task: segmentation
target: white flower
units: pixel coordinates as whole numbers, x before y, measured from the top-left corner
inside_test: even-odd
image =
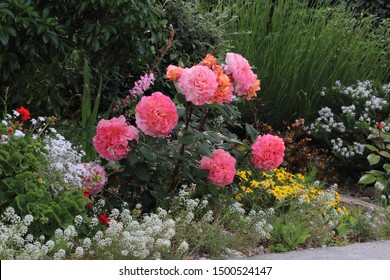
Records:
[[[83,247],[78,247],[75,249],[75,253],[78,257],[82,257],[84,253],[84,251]]]
[[[178,251],[184,253],[188,251],[189,247],[188,243],[186,241],[182,241],[179,246],[178,249]]]
[[[60,260],[65,258],[66,252],[66,251],[62,249],[58,249],[60,250],[56,253],[55,253],[53,258],[56,260]]]
[[[25,135],[22,131],[18,130],[15,130],[14,134],[12,135],[19,137],[24,137]]]
[[[385,186],[381,183],[379,181],[375,181],[377,182],[374,184],[374,186],[378,191],[382,192],[385,188]]]

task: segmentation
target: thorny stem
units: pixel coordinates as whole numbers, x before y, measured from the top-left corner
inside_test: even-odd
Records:
[[[208,117],[208,115],[210,111],[209,107],[205,107],[203,111],[201,116],[200,121],[199,131],[203,132],[202,131],[204,130],[204,126]]]
[[[176,162],[175,166],[172,173],[170,187],[169,185],[169,190],[174,190],[176,186],[177,182],[177,176],[182,162],[179,158]],[[188,102],[186,104],[186,116],[185,131],[188,131],[189,124],[194,110],[193,106]],[[182,144],[182,145],[179,152],[180,156],[183,156],[184,154],[185,148],[185,144]]]

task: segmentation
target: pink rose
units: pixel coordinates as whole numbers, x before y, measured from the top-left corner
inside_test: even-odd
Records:
[[[166,136],[173,130],[176,125],[178,121],[178,116],[176,106],[168,96],[166,96],[160,92],[155,92],[150,96],[144,96],[136,106],[135,110],[136,122],[139,129],[145,134],[154,137],[159,137]]]
[[[97,129],[97,133],[93,139],[93,144],[96,150],[100,155],[103,158],[109,161],[114,161],[122,159],[126,157],[131,150],[127,141],[134,140],[138,141],[138,130],[133,126],[126,123],[125,117],[121,115],[119,118],[113,118],[110,120],[102,120],[98,122]]]
[[[227,65],[225,66],[225,70],[227,74],[232,76],[233,80],[234,88],[234,92],[239,96],[244,96],[245,100],[249,100],[256,95],[256,91],[260,89],[260,82],[257,78],[257,75],[252,71],[251,67],[246,59],[239,54],[231,53],[227,53],[226,57],[226,61]]]
[[[252,146],[252,150],[253,156],[252,161],[253,165],[260,169],[265,171],[267,170],[271,170],[278,167],[283,161],[285,146],[283,140],[279,137],[268,134],[262,136],[258,136],[255,142]]]
[[[83,179],[83,189],[87,191],[89,195],[95,195],[101,192],[102,192],[104,186],[107,182],[106,172],[104,167],[100,165],[92,163],[85,163],[83,165],[87,172],[87,174]]]
[[[213,152],[213,157],[211,158],[205,156],[201,159],[200,164],[200,169],[210,169],[207,179],[211,182],[218,186],[222,187],[232,183],[234,179],[236,172],[235,165],[236,161],[234,157],[233,157],[227,152],[221,149],[218,149]]]
[[[178,80],[178,86],[181,91],[184,95],[186,100],[196,105],[202,105],[206,103],[212,103],[211,99],[214,94],[218,88],[218,84],[217,80],[218,76],[212,70],[205,66],[201,65],[197,65],[190,68],[183,69],[180,77]]]

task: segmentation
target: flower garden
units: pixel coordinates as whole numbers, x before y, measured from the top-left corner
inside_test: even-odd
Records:
[[[389,7],[359,10],[355,1],[248,1],[93,1],[69,1],[62,5],[46,1],[8,0],[0,5],[1,90],[0,125],[0,259],[187,259],[223,259],[235,256],[327,246],[341,246],[351,243],[390,238],[390,68],[388,56],[390,50],[389,21],[384,15]],[[376,206],[373,212],[342,203],[344,194],[368,201]],[[333,44],[317,48],[327,40]]]

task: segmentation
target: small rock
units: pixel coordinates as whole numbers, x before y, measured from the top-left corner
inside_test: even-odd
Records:
[[[346,195],[341,194],[340,197],[340,204],[348,209],[349,208],[362,208],[363,211],[369,213],[369,214],[373,213],[379,207],[369,202],[365,201],[361,198],[357,198]]]

